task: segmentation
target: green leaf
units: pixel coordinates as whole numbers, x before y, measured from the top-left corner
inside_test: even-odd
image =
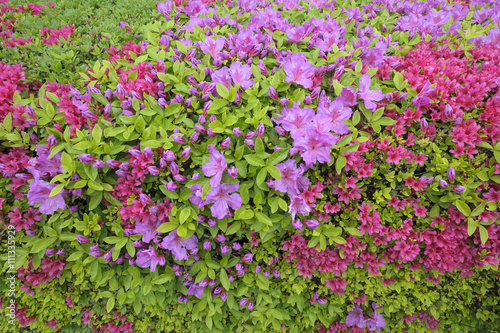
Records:
[[[57,236],[53,236],[55,237],[50,237],[42,239],[40,239],[34,243],[34,244],[31,249],[30,253],[38,253],[46,249],[54,243],[58,238]]]
[[[348,227],[344,229],[349,232],[349,234],[356,236],[361,236],[360,231],[356,228],[352,227]]]
[[[494,151],[494,156],[496,160],[497,163],[500,163],[500,152],[498,151]]]
[[[51,191],[49,195],[49,199],[51,197],[53,197],[57,195],[61,192],[64,187],[64,184],[58,184],[58,185],[54,187]]]
[[[455,202],[455,206],[457,207],[459,211],[467,217],[471,216],[471,210],[469,206],[464,202],[460,200],[456,200]]]
[[[281,173],[279,169],[276,166],[272,165],[268,165],[267,168],[267,170],[272,177],[277,180],[281,180]]]
[[[345,159],[347,158],[342,155],[337,158],[335,165],[337,173],[340,174],[342,170],[346,164],[347,160]]]
[[[240,219],[245,220],[253,218],[254,214],[253,210],[247,209],[239,214],[238,217]]]
[[[88,186],[93,189],[98,191],[102,191],[103,189],[102,185],[93,180],[90,179],[88,182]]]
[[[475,221],[471,218],[469,218],[468,221],[468,235],[471,236],[476,231],[477,227],[477,225]]]
[[[217,99],[211,103],[209,107],[209,111],[218,110],[219,110],[223,107],[228,104],[228,101],[224,99]]]
[[[93,129],[92,132],[92,136],[96,143],[99,143],[101,140],[102,134],[102,130],[98,124],[96,124]]]
[[[272,226],[272,221],[269,217],[264,214],[260,212],[255,212],[255,215],[259,221],[269,226]]]
[[[172,276],[165,274],[163,274],[158,276],[152,280],[152,284],[156,284],[160,285],[164,284],[172,279]]]
[[[256,178],[257,185],[258,184],[262,184],[265,180],[267,175],[267,171],[266,168],[261,168],[261,169],[258,174]]]
[[[61,161],[62,166],[65,173],[72,173],[74,170],[75,166],[73,161],[71,157],[66,152],[62,152]]]
[[[230,282],[229,280],[226,272],[225,269],[222,268],[220,271],[220,280],[222,285],[227,292],[230,288]]]
[[[191,214],[191,207],[186,207],[180,212],[179,217],[179,223],[182,224],[186,221]]]
[[[146,124],[146,123],[143,117],[141,116],[139,116],[136,121],[135,124],[135,129],[136,129],[138,133],[142,134],[144,131]]]
[[[232,223],[230,227],[227,230],[226,234],[229,235],[236,233],[237,231],[241,229],[241,223],[237,221],[237,222]],[[250,211],[252,213],[252,217],[253,217],[253,213],[254,212]]]
[[[89,210],[91,211],[95,209],[99,205],[102,200],[103,194],[102,192],[96,192],[92,197],[89,203]]]
[[[9,112],[5,118],[4,119],[3,124],[6,131],[10,133],[12,130],[12,113]]]
[[[266,165],[263,159],[257,156],[253,155],[245,155],[244,157],[247,162],[251,165],[256,166],[260,166],[262,167]]]
[[[485,210],[486,204],[487,203],[483,202],[472,211],[471,216],[477,216],[481,214]]]
[[[228,99],[229,95],[229,90],[223,85],[219,83],[216,83],[216,88],[217,92],[222,98],[227,99]]]
[[[267,163],[268,166],[273,166],[277,164],[286,159],[288,155],[289,149],[288,149],[283,148],[276,151],[268,158]]]
[[[337,243],[340,244],[346,244],[346,240],[343,238],[339,236],[334,236],[336,237],[332,237],[332,240]]]
[[[108,313],[111,313],[111,311],[114,307],[115,303],[115,298],[113,295],[112,297],[108,299],[106,307]]]
[[[74,261],[78,260],[81,256],[82,258],[83,252],[77,251],[79,252],[74,252],[67,258],[65,259],[68,261]]]
[[[401,72],[396,72],[395,76],[394,77],[394,82],[397,89],[400,90],[402,89],[402,87],[404,79],[403,74],[399,73]]]
[[[166,222],[168,223],[164,223],[158,227],[157,231],[161,233],[167,233],[177,228],[178,226],[178,224],[173,222]]]
[[[487,242],[488,238],[488,232],[486,228],[484,226],[480,225],[479,228],[480,238],[483,245]]]
[[[375,124],[387,126],[390,126],[395,124],[398,122],[388,117],[383,117],[372,123]]]

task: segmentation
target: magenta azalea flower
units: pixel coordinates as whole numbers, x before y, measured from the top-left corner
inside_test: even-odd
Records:
[[[230,195],[228,194],[237,191],[239,187],[239,183],[234,183],[232,184],[221,184],[213,189],[207,194],[206,199],[206,203],[214,203],[211,208],[212,215],[217,218],[220,219],[224,218],[229,212],[229,207],[235,210],[241,207],[242,203],[242,197],[237,193]]]
[[[360,79],[359,95],[363,100],[366,108],[375,111],[376,109],[376,103],[373,103],[373,101],[378,101],[382,100],[384,96],[381,90],[370,90],[371,80],[369,74],[364,74]]]
[[[202,171],[204,172],[205,176],[209,177],[214,176],[210,181],[211,186],[214,187],[219,186],[223,173],[227,166],[227,164],[223,155],[213,148],[210,153],[209,162],[202,166]]]
[[[295,53],[290,57],[288,58],[284,65],[284,70],[287,75],[286,82],[295,83],[301,85],[305,88],[309,89],[313,87],[313,78],[315,74],[315,66],[308,62],[308,61],[304,54],[300,53]]]
[[[138,266],[145,268],[150,267],[150,271],[155,272],[156,267],[159,263],[161,267],[162,266],[165,265],[165,259],[162,255],[158,256],[157,251],[151,246],[149,246],[149,249],[140,249],[137,254],[137,258],[135,262]]]
[[[58,209],[65,209],[66,205],[63,197],[62,192],[54,196],[49,198],[50,193],[57,185],[57,184],[44,181],[40,179],[40,173],[35,170],[31,172],[34,174],[35,179],[31,182],[29,191],[27,195],[29,205],[33,206],[40,203],[39,211],[44,214],[49,215],[53,213]]]
[[[243,65],[238,61],[231,64],[229,71],[235,86],[239,83],[242,89],[245,90],[252,86],[256,82],[249,79],[252,75],[252,71],[251,66],[247,65]]]
[[[167,235],[159,246],[164,249],[170,250],[174,256],[174,259],[178,261],[180,260],[189,259],[189,254],[188,256],[187,250],[191,250],[197,248],[198,241],[197,237],[193,235],[187,239],[183,240],[177,233],[177,229],[175,229]]]

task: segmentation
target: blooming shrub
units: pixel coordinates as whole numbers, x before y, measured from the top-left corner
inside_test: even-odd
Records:
[[[84,33],[76,21],[41,30],[27,44],[4,50],[12,61],[0,64],[4,84],[0,91],[0,173],[0,209],[4,229],[16,229],[16,260],[11,262],[3,251],[4,271],[16,271],[16,326],[10,326],[8,315],[1,318],[2,326],[17,332],[23,325],[40,332],[238,332],[242,331],[331,332],[462,332],[500,328],[498,309],[500,238],[498,203],[500,199],[500,151],[498,126],[500,107],[500,71],[497,4],[479,0],[466,3],[377,1],[372,2],[282,1],[272,2],[242,0],[235,2],[192,1],[159,3],[151,7],[151,19],[138,26],[131,21],[116,20],[111,34],[97,38],[92,52],[77,59]],[[55,53],[61,78],[31,61],[24,68],[21,59],[32,59],[32,47]],[[7,296],[1,303],[6,314],[10,313]],[[5,249],[10,244],[7,236],[1,237]],[[21,29],[14,20],[8,30]]]

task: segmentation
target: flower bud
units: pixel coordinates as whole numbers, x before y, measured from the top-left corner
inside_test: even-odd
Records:
[[[179,169],[178,165],[174,162],[171,162],[170,166],[170,170],[173,175],[175,175],[179,174]]]
[[[305,105],[309,105],[312,104],[312,100],[310,96],[306,96],[303,101],[303,102]]]
[[[308,220],[304,220],[304,224],[308,227],[314,230],[315,229],[321,224],[316,220],[312,219]]]
[[[203,243],[203,249],[205,250],[209,250],[211,248],[212,244],[212,243],[210,240]]]
[[[254,149],[255,144],[253,140],[245,139],[244,142],[248,147],[252,149],[253,147]]]
[[[90,244],[90,240],[86,237],[82,235],[78,235],[77,234],[76,239],[80,244],[84,243],[85,244]]]
[[[465,191],[465,187],[463,186],[455,186],[453,189],[454,192],[460,194],[464,192]]]
[[[184,182],[188,180],[187,177],[183,176],[184,175],[176,174],[178,175],[174,175],[174,179],[179,182]]]
[[[232,178],[236,179],[237,177],[238,171],[239,171],[236,167],[232,166],[229,170],[228,168],[228,173]]]
[[[246,298],[242,298],[239,303],[240,307],[242,307],[246,305],[248,301],[248,299]]]
[[[439,185],[443,188],[444,188],[448,187],[448,183],[442,179],[439,179]]]
[[[263,76],[264,74],[264,76],[268,74],[268,71],[264,62],[262,61],[264,60],[259,60],[259,62],[257,66],[260,71]]]
[[[187,141],[186,139],[179,135],[175,135],[175,134],[170,137],[175,141],[173,142],[175,142],[182,145],[186,143]]]
[[[225,255],[229,253],[230,249],[229,245],[221,245],[221,251],[222,255]]]
[[[242,247],[240,243],[235,242],[235,243],[232,244],[233,251],[234,250],[236,250],[237,251],[241,249]]]
[[[311,100],[312,99],[316,99],[320,95],[321,91],[321,87],[318,87],[314,89],[310,95]]]
[[[176,157],[175,158],[175,154],[172,151],[168,150],[167,150],[163,152],[163,157],[166,161],[170,162],[174,161]]]
[[[160,174],[160,170],[155,166],[149,166],[148,169],[148,171],[151,175],[156,176]]]
[[[252,262],[253,258],[253,254],[252,253],[249,253],[245,254],[241,260],[243,262]]]
[[[287,98],[282,98],[279,102],[280,106],[285,107],[289,104],[289,99]]]
[[[276,126],[275,129],[277,131],[278,135],[282,136],[286,135],[286,131],[280,126]]]
[[[228,137],[227,138],[223,140],[224,141],[220,144],[220,148],[225,149],[229,148],[230,147],[231,139],[232,138]]]
[[[37,119],[37,118],[36,114],[34,110],[31,106],[27,105],[25,108],[26,112],[29,117],[33,119]]]
[[[237,127],[233,129],[233,133],[236,137],[240,137],[242,133],[242,132],[239,127]]]
[[[93,168],[101,169],[105,168],[103,167],[105,166],[103,161],[101,160],[95,160],[97,161],[93,164]]]
[[[226,301],[228,296],[227,297],[227,292],[225,291],[223,291],[220,296],[221,296],[221,298],[224,302]]]
[[[240,105],[241,101],[241,92],[239,89],[236,93],[235,97],[234,102],[236,105]]]
[[[422,132],[426,132],[428,127],[428,123],[425,118],[422,118],[420,122],[420,128]]]
[[[223,243],[227,240],[226,239],[225,235],[221,234],[219,234],[214,238],[218,241],[222,243]]]
[[[245,139],[251,140],[255,138],[256,136],[256,132],[252,131],[253,132],[249,132],[245,134]]]
[[[212,102],[210,99],[209,101],[207,101],[204,105],[203,112],[203,116],[207,116],[206,115]]]
[[[265,127],[263,122],[261,122],[257,127],[255,134],[260,138],[262,138],[264,134],[265,130]]]
[[[303,225],[299,219],[298,219],[296,220],[294,221],[296,222],[292,222],[292,226],[296,229],[300,231],[302,231],[302,227]]]
[[[184,149],[181,154],[181,158],[185,159],[186,158],[190,156],[191,152],[191,147],[188,147]]]
[[[268,93],[270,98],[274,100],[278,100],[278,96],[276,91],[274,87],[271,85],[269,85],[269,93]]]
[[[55,145],[57,144],[57,140],[55,136],[53,134],[49,136],[47,140],[48,142],[48,148],[50,149]]]
[[[447,172],[447,176],[450,181],[450,182],[454,182],[455,178],[455,171],[453,167],[450,167]]]
[[[209,226],[210,227],[215,227],[213,226],[217,225],[216,220],[214,219],[209,219],[207,223]]]
[[[444,109],[444,113],[446,118],[449,119],[453,119],[454,114],[453,111],[452,107],[448,104],[447,104]]]
[[[195,132],[191,135],[190,140],[193,144],[194,143],[198,140],[199,136],[198,132]]]

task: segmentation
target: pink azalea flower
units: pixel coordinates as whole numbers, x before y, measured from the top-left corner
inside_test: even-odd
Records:
[[[229,212],[229,207],[235,210],[241,207],[242,203],[242,197],[237,193],[230,195],[228,194],[237,191],[239,187],[239,183],[234,183],[232,184],[221,184],[213,189],[207,194],[206,199],[206,203],[214,203],[211,207],[211,211],[213,216],[219,219],[224,218]]]
[[[302,151],[301,156],[304,160],[307,165],[311,165],[317,162],[322,163],[329,163],[331,160],[331,147],[333,143],[329,140],[327,136],[314,132],[308,132],[305,137],[300,138],[294,141],[295,148],[296,148]]]
[[[299,84],[308,89],[313,87],[313,80],[315,73],[315,66],[309,63],[305,55],[301,53],[295,53],[288,58],[284,65],[283,69],[287,75],[286,82]]]

